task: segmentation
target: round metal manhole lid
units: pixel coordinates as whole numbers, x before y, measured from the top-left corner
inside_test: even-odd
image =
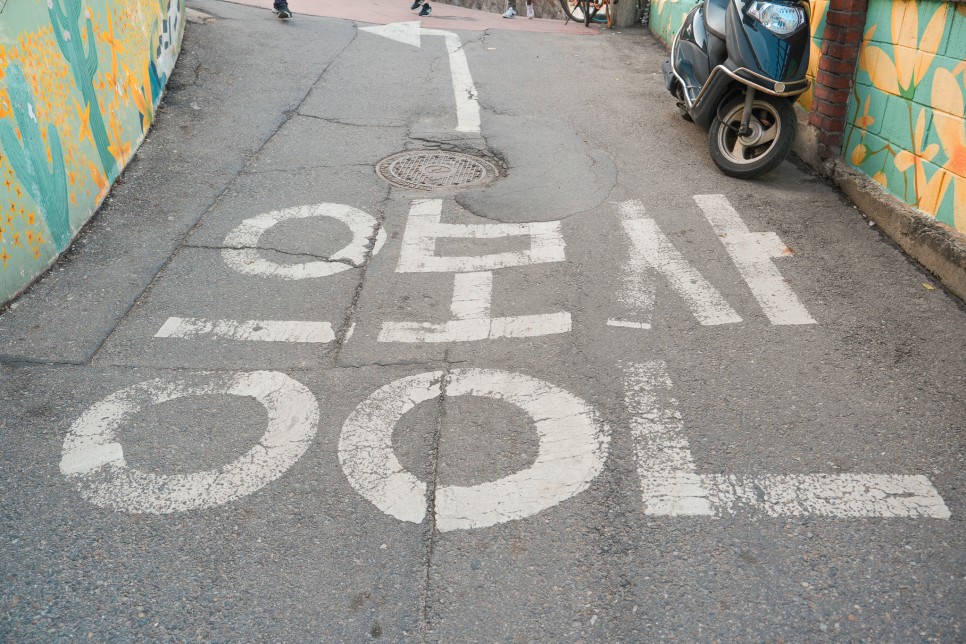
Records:
[[[381,161],[376,167],[377,173],[382,179],[393,185],[405,188],[428,191],[470,188],[487,184],[499,177],[499,171],[496,166],[485,158],[462,153],[430,150],[432,151],[411,151],[394,154]]]

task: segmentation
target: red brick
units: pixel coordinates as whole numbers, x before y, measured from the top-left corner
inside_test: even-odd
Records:
[[[850,79],[854,75],[856,59],[850,61],[837,59],[830,57],[826,59],[823,58],[820,62],[819,68],[831,74],[838,76],[846,77]]]
[[[827,14],[826,21],[828,25],[832,25],[837,27],[856,28],[863,29],[866,22],[866,17],[864,13],[846,13],[829,10]]]
[[[822,56],[830,56],[842,60],[856,60],[859,52],[859,46],[852,44],[852,45],[829,41],[823,41],[822,48]]]
[[[852,86],[852,76],[843,76],[827,72],[824,70],[820,70],[816,80],[818,84],[827,86],[834,89],[842,89],[849,90]]]
[[[824,103],[817,111],[824,116],[826,116],[837,119],[843,119],[847,115],[848,107],[847,103],[843,102],[837,103]]]
[[[814,91],[815,100],[832,104],[848,102],[849,90],[836,89],[816,83]]]
[[[841,147],[844,140],[843,134],[840,131],[832,134],[828,134],[825,138],[825,143],[830,146]]]

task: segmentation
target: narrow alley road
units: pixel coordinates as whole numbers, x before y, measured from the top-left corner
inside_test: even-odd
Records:
[[[98,215],[57,265],[0,316],[0,640],[592,642],[791,640],[954,641],[964,638],[966,310],[825,183],[788,161],[762,180],[741,183],[715,171],[702,130],[680,119],[659,75],[664,46],[640,29],[595,33],[576,25],[518,20],[510,28],[440,4],[425,24],[303,15],[281,23],[266,9],[212,0],[188,1],[215,20],[188,26],[181,57],[152,133]]]

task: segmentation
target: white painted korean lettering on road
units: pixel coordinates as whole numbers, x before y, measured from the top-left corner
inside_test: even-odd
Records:
[[[431,343],[472,341],[499,338],[517,338],[570,332],[572,324],[569,312],[500,317],[491,317],[491,302],[493,287],[493,271],[503,268],[565,261],[565,247],[559,222],[545,222],[518,224],[447,224],[441,222],[442,199],[413,201],[404,235],[397,272],[456,272],[451,310],[453,319],[440,324],[424,322],[385,322],[378,338],[380,342]],[[524,236],[530,238],[530,247],[525,250],[474,256],[441,256],[436,254],[437,239],[497,239]]]
[[[117,391],[88,409],[72,426],[64,442],[60,470],[93,505],[136,513],[160,514],[214,507],[251,494],[280,477],[306,452],[318,429],[319,409],[315,397],[304,385],[279,372],[257,371],[249,373],[223,374],[199,374],[177,378],[158,378]],[[239,458],[216,469],[188,474],[158,475],[131,469],[125,460],[122,445],[117,442],[117,434],[137,413],[150,406],[185,397],[216,394],[253,398],[265,408],[269,419],[266,431],[257,444]]]
[[[816,474],[794,475],[759,474],[742,476],[723,474],[701,475],[697,473],[677,401],[670,394],[672,383],[663,360],[643,363],[623,363],[625,402],[631,415],[630,431],[635,440],[635,452],[645,514],[657,516],[691,516],[732,514],[743,511],[757,511],[773,517],[814,515],[829,517],[913,517],[949,519],[950,511],[927,477],[918,475],[842,474]]]
[[[699,271],[686,260],[652,219],[648,217],[641,201],[631,200],[619,204],[618,209],[622,225],[632,244],[628,260],[623,270],[618,300],[622,309],[621,315],[607,320],[609,326],[650,330],[656,285],[651,276],[652,271],[661,275],[686,304],[701,325],[735,324],[742,321],[741,317]],[[694,197],[749,288],[772,325],[803,325],[816,323],[774,264],[774,259],[788,256],[790,252],[774,232],[752,233],[724,195],[698,195]]]
[[[245,220],[227,235],[222,255],[227,266],[248,277],[290,280],[316,279],[334,275],[363,264],[368,256],[376,255],[385,244],[386,235],[376,219],[361,210],[343,204],[322,203],[263,213]],[[190,339],[205,338],[238,341],[325,344],[335,340],[335,334],[329,322],[298,320],[243,320],[170,317],[155,334],[155,338]],[[351,231],[352,238],[348,244],[328,258],[292,264],[282,264],[263,258],[259,251],[261,238],[269,230],[283,222],[311,218],[330,218],[342,223]]]
[[[457,369],[450,373],[445,383],[446,397],[475,396],[500,400],[517,406],[530,416],[539,438],[538,456],[530,467],[497,480],[473,486],[442,486],[436,490],[434,519],[440,532],[486,527],[528,517],[571,498],[587,488],[603,469],[609,445],[609,430],[587,403],[560,388],[531,377],[503,371],[479,369]],[[435,371],[399,379],[375,392],[355,409],[344,424],[339,445],[339,460],[352,487],[382,511],[402,521],[420,523],[427,514],[427,484],[403,468],[393,451],[392,434],[398,420],[418,404],[437,398],[444,394],[444,371]]]

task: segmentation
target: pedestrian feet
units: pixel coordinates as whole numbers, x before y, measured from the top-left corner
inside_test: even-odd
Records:
[[[411,10],[415,10],[421,8],[418,15],[421,17],[427,17],[431,15],[432,9],[428,2],[422,2],[422,0],[417,0],[410,6]]]
[[[292,17],[292,14],[286,2],[275,2],[273,9],[279,19],[288,19]]]

